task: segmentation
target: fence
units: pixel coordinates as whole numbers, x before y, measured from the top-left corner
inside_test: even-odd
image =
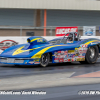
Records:
[[[0,26],[0,36],[27,36],[28,35],[27,32],[33,32],[33,35],[38,36],[44,36],[44,27],[32,27],[26,26],[28,27],[20,26]],[[46,36],[55,36],[55,29],[56,27],[60,27],[61,26],[59,26],[50,26],[46,27]],[[83,35],[83,26],[78,26],[78,31],[81,36]],[[99,26],[96,26],[96,36],[100,36],[99,30]],[[65,27],[66,26],[62,26],[61,27]]]

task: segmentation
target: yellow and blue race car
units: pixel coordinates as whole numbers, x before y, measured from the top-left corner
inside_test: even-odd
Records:
[[[6,64],[23,65],[34,65],[39,64],[44,67],[46,67],[50,62],[54,63],[58,63],[69,62],[78,61],[83,64],[86,63],[91,64],[96,62],[99,56],[100,50],[100,40],[98,39],[93,38],[85,39],[80,39],[80,37],[78,33],[76,32],[69,32],[71,33],[66,33],[64,37],[62,38],[57,38],[50,41],[48,41],[42,37],[38,36],[34,36],[27,39],[28,44],[22,44],[13,46],[5,50],[0,55],[0,61],[2,64]]]

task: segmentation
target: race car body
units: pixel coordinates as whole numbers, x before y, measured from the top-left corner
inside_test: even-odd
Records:
[[[39,36],[34,36],[27,39],[28,44],[22,44],[14,46],[11,47],[5,50],[1,53],[0,57],[0,61],[2,64],[6,64],[23,65],[32,65],[39,64],[44,67],[45,67],[50,63],[48,62],[56,63],[67,62],[80,61],[80,63],[95,63],[98,57],[100,50],[100,46],[99,48],[100,42],[100,40],[98,39],[91,38],[89,39],[85,39],[83,40],[79,38],[79,34],[75,32],[70,32],[72,33],[67,33],[63,38],[59,38],[51,40],[52,41],[47,41],[47,40]]]

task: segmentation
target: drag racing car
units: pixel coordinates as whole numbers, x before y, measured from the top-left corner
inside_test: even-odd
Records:
[[[34,65],[39,64],[44,67],[46,67],[50,62],[55,63],[71,62],[78,61],[82,64],[86,63],[91,64],[95,63],[97,60],[99,56],[100,50],[100,40],[95,38],[84,39],[80,39],[80,37],[78,33],[76,32],[69,32],[71,33],[66,33],[63,37],[54,39],[50,41],[47,41],[45,38],[38,36],[29,37],[27,40],[28,43],[26,44],[22,44],[13,46],[3,51],[0,55],[0,63],[5,64],[23,65]]]

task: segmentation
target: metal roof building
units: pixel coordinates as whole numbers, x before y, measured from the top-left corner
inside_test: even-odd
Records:
[[[100,1],[98,0],[0,0],[0,26],[28,26],[37,27],[46,26],[44,27],[51,26],[87,26],[91,25],[99,26],[100,24]]]

